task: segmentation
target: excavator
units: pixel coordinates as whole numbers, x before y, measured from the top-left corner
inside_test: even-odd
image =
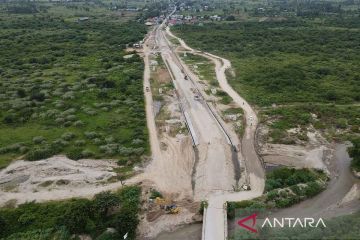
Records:
[[[159,197],[158,196],[155,200],[155,203],[160,206],[161,209],[164,209],[167,214],[178,214],[180,212],[180,208],[178,207],[174,204],[170,204],[170,201]]]
[[[166,213],[171,214],[178,214],[180,212],[180,208],[178,207],[174,204],[170,205],[166,205],[165,208]]]

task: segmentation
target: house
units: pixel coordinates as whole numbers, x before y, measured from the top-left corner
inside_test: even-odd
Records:
[[[217,15],[212,15],[214,16],[210,16],[210,19],[214,21],[220,21],[223,19],[221,17]]]
[[[89,19],[89,17],[79,17],[77,20],[77,22],[88,21]]]

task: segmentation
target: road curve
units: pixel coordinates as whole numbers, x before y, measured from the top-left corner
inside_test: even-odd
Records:
[[[173,35],[168,28],[167,33],[178,40],[182,47],[194,54],[200,55],[209,59],[215,63],[216,74],[220,87],[231,96],[234,101],[244,109],[247,122],[246,133],[242,141],[242,150],[245,158],[246,168],[249,175],[252,191],[246,192],[232,193],[209,197],[209,206],[204,216],[202,240],[208,240],[227,239],[226,213],[224,210],[224,203],[227,201],[239,201],[254,198],[262,194],[264,187],[264,172],[254,148],[254,140],[255,132],[258,120],[254,111],[248,103],[231,88],[227,81],[225,73],[226,69],[232,66],[228,60],[209,53],[197,51],[188,46],[183,40]],[[354,199],[347,203],[342,202],[355,185],[360,185],[360,180],[355,178],[350,171],[350,159],[346,150],[347,145],[341,144],[337,144],[335,148],[335,153],[330,168],[330,181],[326,190],[313,198],[309,199],[291,207],[273,213],[272,217],[291,217],[295,216],[310,217],[308,216],[330,218],[358,211],[360,207],[359,200]],[[249,118],[251,115],[254,119],[253,126],[249,126]]]
[[[230,191],[235,183],[235,175],[232,164],[231,151],[231,145],[229,145],[221,128],[216,120],[209,110],[204,100],[199,97],[199,91],[196,86],[187,70],[171,48],[168,40],[161,27],[156,32],[157,44],[161,51],[162,58],[173,77],[173,82],[181,103],[181,107],[189,120],[191,120],[196,137],[198,141],[196,147],[198,151],[198,162],[195,167],[196,169],[194,176],[194,199],[201,200],[207,197],[211,193],[225,190]]]
[[[197,51],[188,46],[182,39],[172,34],[169,28],[165,29],[169,36],[177,39],[183,48],[195,54],[203,56],[213,61],[215,65],[216,76],[220,86],[233,100],[236,104],[244,110],[246,121],[245,134],[242,140],[241,150],[245,159],[246,169],[248,175],[251,188],[251,191],[232,193],[222,193],[214,194],[208,197],[208,206],[204,214],[202,240],[222,240],[227,238],[227,227],[226,204],[227,201],[239,201],[251,199],[260,196],[263,192],[265,180],[264,179],[265,174],[260,160],[255,150],[254,144],[255,142],[255,135],[258,119],[255,112],[245,99],[232,89],[227,80],[225,71],[232,66],[231,65],[230,61],[209,53]]]

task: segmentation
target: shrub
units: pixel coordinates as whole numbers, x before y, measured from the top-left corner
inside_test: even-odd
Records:
[[[134,139],[132,142],[133,145],[140,145],[144,143],[144,141],[140,139]]]
[[[128,156],[134,152],[134,149],[133,148],[129,148],[122,146],[121,145],[118,149],[118,153],[121,155],[126,156]]]
[[[10,152],[10,148],[8,147],[1,147],[0,150],[0,154],[4,154]]]
[[[61,124],[65,122],[65,119],[63,118],[56,118],[55,121],[56,123]]]
[[[17,118],[15,114],[8,114],[10,115],[6,115],[3,120],[4,123],[7,124],[11,124],[16,122],[17,120]]]
[[[17,95],[21,98],[27,97],[26,96],[26,91],[23,89],[21,88],[17,90]]]
[[[64,118],[68,121],[72,121],[76,120],[76,116],[74,115],[69,115]]]
[[[337,119],[336,123],[336,127],[341,129],[345,129],[347,126],[347,119],[343,118],[338,118],[340,119]]]
[[[33,138],[33,142],[36,144],[40,144],[44,142],[45,140],[45,138],[41,136],[37,136]]]
[[[356,171],[360,171],[360,138],[358,137],[359,138],[355,138],[351,141],[353,145],[353,146],[349,148],[348,149],[349,154],[352,159],[351,163],[351,167]]]
[[[112,155],[116,154],[119,147],[119,145],[117,144],[106,144],[108,145],[103,145],[99,147],[100,151],[106,153],[108,155]]]
[[[30,97],[31,100],[35,100],[41,102],[45,100],[45,94],[40,92],[33,92]]]
[[[289,186],[294,185],[300,183],[304,183],[316,180],[318,177],[311,171],[307,169],[297,169],[285,182],[287,186]]]
[[[232,102],[232,98],[231,97],[226,95],[227,96],[223,96],[220,102],[225,105],[227,105],[231,103]]]
[[[133,150],[133,152],[134,154],[139,156],[143,154],[145,150],[144,148],[140,147],[141,148],[137,148]]]
[[[96,138],[94,139],[93,140],[94,144],[99,145],[103,143],[103,142],[100,138]]]
[[[74,93],[75,92],[70,91],[62,95],[62,99],[67,100],[74,99],[75,98]]]
[[[74,142],[75,146],[84,146],[86,144],[85,140],[77,140]]]
[[[270,191],[274,189],[276,189],[282,187],[281,179],[267,179],[265,185],[265,191]]]
[[[84,199],[80,199],[72,202],[65,211],[58,221],[58,223],[63,224],[70,232],[77,233],[81,234],[79,233],[89,232],[94,230],[94,224],[91,219],[93,211],[91,211],[91,207],[90,200]]]
[[[322,179],[323,177],[323,173],[321,172],[316,172],[316,171],[304,168],[305,169],[299,169],[287,168],[284,167],[276,169],[268,174],[267,175],[266,183],[265,188],[266,191],[270,191],[273,189],[286,187],[294,185],[301,183],[305,183],[317,180],[318,179]]]
[[[121,212],[115,216],[115,217],[111,223],[111,224],[118,232],[120,236],[125,236],[123,235],[128,234],[128,238],[131,239],[135,239],[136,233],[136,228],[139,222],[139,220],[136,214],[137,210],[132,208],[122,208]]]
[[[86,149],[82,151],[81,154],[82,157],[90,157],[94,156],[94,152],[93,152],[89,150]]]
[[[277,190],[273,190],[269,192],[268,192],[266,196],[267,196],[266,200],[268,201],[272,201],[273,200],[276,198],[277,198],[278,194],[278,191]]]
[[[104,218],[107,216],[109,210],[114,207],[120,204],[120,198],[116,195],[113,194],[109,191],[105,191],[107,192],[102,192],[97,194],[94,196],[93,205],[95,209],[99,212],[101,217]]]
[[[199,214],[203,215],[205,208],[209,207],[208,206],[208,202],[206,201],[201,201],[200,205]]]
[[[312,197],[314,196],[323,190],[323,188],[319,183],[314,181],[315,182],[309,182],[305,188],[305,195],[308,197]]]
[[[61,138],[68,141],[76,137],[77,136],[73,133],[71,132],[67,132],[63,134],[62,134]]]
[[[287,198],[279,198],[281,199],[276,199],[275,202],[277,208],[284,208],[291,205],[291,200]]]
[[[54,155],[54,154],[53,150],[48,147],[43,147],[45,148],[36,148],[29,151],[26,156],[26,159],[30,161],[40,160],[43,159],[48,158]]]
[[[82,158],[83,157],[81,153],[82,151],[82,149],[78,148],[72,148],[66,152],[66,156],[70,159],[74,160],[78,160]]]
[[[72,124],[76,127],[81,127],[85,125],[83,121],[79,120],[75,122]]]
[[[99,134],[95,132],[85,132],[84,135],[89,139],[93,139],[99,136]]]
[[[225,20],[228,21],[235,21],[235,16],[231,15],[230,15],[228,16],[227,16]]]
[[[105,137],[105,142],[109,144],[114,142],[115,141],[114,137],[110,136],[106,138]]]
[[[153,189],[151,190],[150,199],[156,199],[158,197],[162,198],[163,197],[161,193]]]
[[[62,139],[57,139],[53,141],[52,144],[54,147],[58,147],[57,146],[61,147],[61,148],[66,146],[69,145],[69,142]]]
[[[22,153],[23,154],[29,151],[29,148],[25,146],[21,146],[19,150],[21,154]]]
[[[290,188],[296,195],[301,196],[305,196],[305,191],[304,187],[302,187],[298,185],[293,185],[295,186],[291,186]]]
[[[72,124],[72,122],[71,121],[67,121],[63,124],[65,128],[66,127],[70,127]]]

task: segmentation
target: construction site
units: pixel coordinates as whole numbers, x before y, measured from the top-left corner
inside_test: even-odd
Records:
[[[61,155],[35,162],[19,161],[3,170],[0,175],[0,205],[13,207],[19,204],[35,200],[40,202],[78,197],[90,197],[102,191],[114,190],[127,185],[141,185],[141,207],[137,235],[139,239],[206,240],[224,240],[229,238],[228,232],[235,223],[228,220],[227,203],[260,198],[264,194],[266,173],[283,166],[297,169],[308,168],[322,170],[329,179],[326,190],[313,198],[304,201],[292,207],[279,210],[276,214],[288,216],[299,215],[303,216],[314,215],[336,216],[342,213],[357,210],[360,193],[359,180],[348,174],[351,160],[346,151],[348,145],[330,142],[315,128],[305,129],[308,142],[295,145],[268,143],[269,123],[260,122],[258,115],[259,111],[255,109],[229,85],[227,76],[236,77],[229,60],[210,53],[197,50],[190,47],[180,38],[171,32],[167,16],[161,24],[149,25],[150,30],[144,39],[126,50],[130,53],[123,58],[130,59],[135,53],[144,58],[144,74],[143,91],[145,99],[146,122],[149,135],[151,154],[140,164],[134,167],[131,177],[119,180],[118,167],[114,160],[100,160],[92,161],[88,159],[73,161]],[[175,6],[168,10],[168,16],[175,14],[177,10]],[[297,133],[299,129],[290,129],[288,134]]]

